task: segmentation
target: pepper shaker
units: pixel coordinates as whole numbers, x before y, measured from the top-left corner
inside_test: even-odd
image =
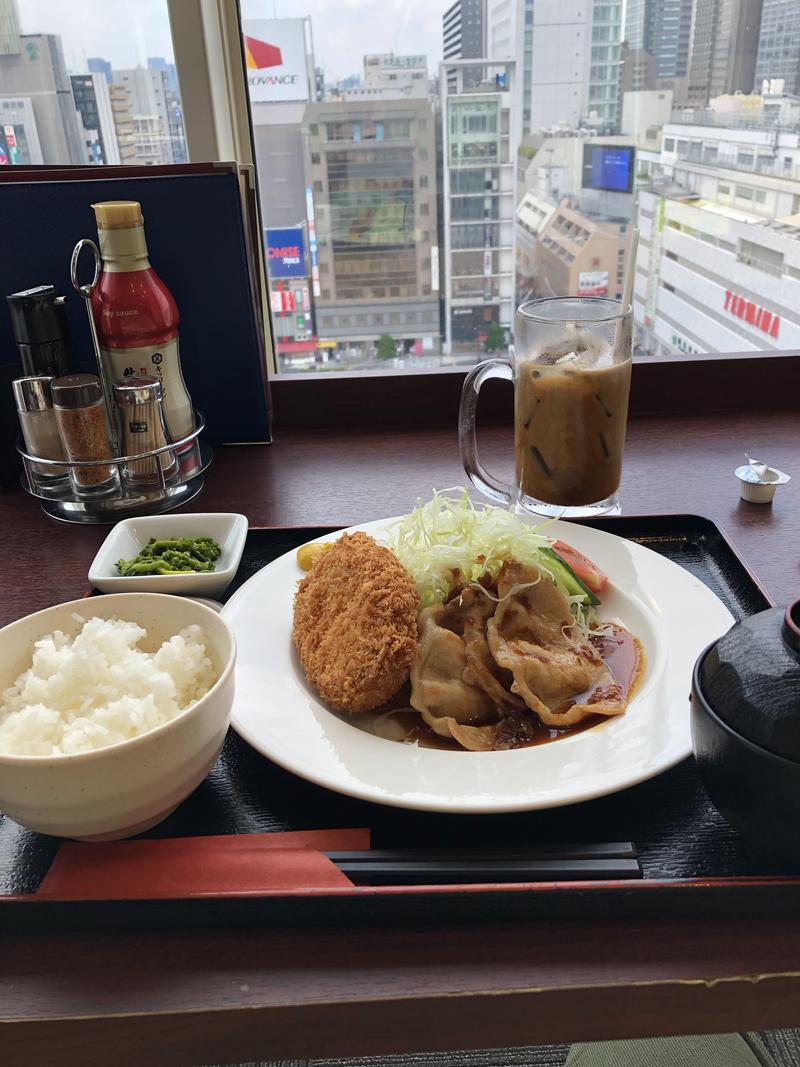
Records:
[[[51,384],[54,409],[60,435],[68,459],[73,462],[111,460],[114,455],[109,434],[103,390],[97,376],[89,374],[72,374],[54,379]],[[74,491],[79,498],[104,495],[119,490],[119,476],[117,468],[112,464],[96,463],[90,466],[71,465],[70,474]]]
[[[112,388],[119,419],[119,446],[121,455],[136,455],[166,446],[171,443],[163,408],[163,389],[160,380],[147,376],[130,376],[116,383]],[[156,455],[129,462],[123,466],[123,480],[129,487],[139,489],[151,489],[174,481],[178,475],[178,464],[175,451],[169,450]]]
[[[66,458],[62,442],[60,438],[53,405],[50,376],[36,376],[14,379],[12,387],[26,451],[30,454],[48,460],[62,460]],[[67,489],[69,482],[68,469],[64,466],[32,463],[28,460],[25,466],[35,491],[57,496]]]

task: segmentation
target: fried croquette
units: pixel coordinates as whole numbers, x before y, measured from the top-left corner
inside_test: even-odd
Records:
[[[331,707],[350,712],[365,712],[380,706],[395,694],[405,682],[416,653],[418,597],[413,580],[390,550],[377,544],[372,537],[360,532],[343,536],[315,562],[309,574],[299,584],[294,602],[293,639],[308,681]]]

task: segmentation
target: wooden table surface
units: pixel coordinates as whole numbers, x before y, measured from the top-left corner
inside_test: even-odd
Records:
[[[184,931],[176,934],[11,936],[0,945],[0,1064],[169,1065],[516,1045],[600,1038],[767,1028],[800,1024],[800,919],[739,922],[729,919],[604,922],[583,920],[518,927],[301,931]],[[630,424],[622,493],[625,514],[688,512],[709,516],[724,528],[773,599],[782,604],[800,595],[800,420],[792,413],[751,413],[709,417],[640,418]],[[193,510],[243,511],[254,525],[349,524],[404,511],[433,489],[463,484],[455,436],[450,429],[342,434],[284,433],[273,446],[220,449]],[[0,623],[85,592],[87,567],[106,531],[55,524],[42,516],[35,502],[19,492],[0,497]],[[771,507],[741,503],[732,473],[746,451],[796,475]],[[511,429],[491,426],[480,431],[484,463],[501,476],[511,473]]]

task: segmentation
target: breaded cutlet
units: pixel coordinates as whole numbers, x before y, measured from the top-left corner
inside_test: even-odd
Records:
[[[293,638],[306,677],[325,702],[336,709],[351,712],[365,712],[380,706],[393,696],[405,682],[416,653],[418,597],[413,580],[390,550],[377,544],[372,537],[360,532],[343,536],[318,558],[309,574],[299,583],[294,603]]]

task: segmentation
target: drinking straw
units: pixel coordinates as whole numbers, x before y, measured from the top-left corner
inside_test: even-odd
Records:
[[[636,261],[639,241],[639,227],[631,226],[628,230],[624,260],[623,289],[621,304],[623,315],[632,305],[632,300]],[[615,351],[622,342],[621,320],[617,325],[614,347]]]

